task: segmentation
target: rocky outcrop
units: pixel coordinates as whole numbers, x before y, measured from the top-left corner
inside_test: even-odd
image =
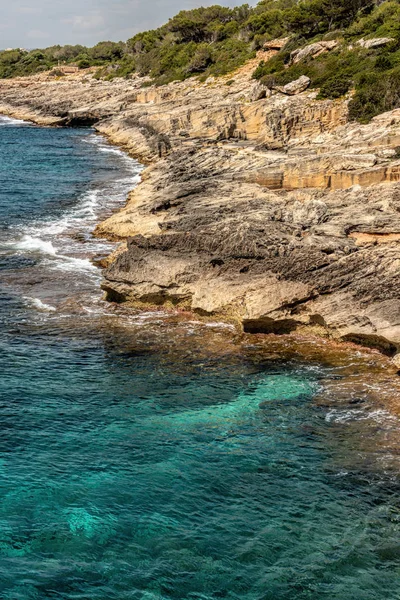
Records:
[[[316,58],[322,54],[328,52],[332,50],[338,46],[338,42],[334,40],[329,41],[322,41],[310,44],[302,48],[297,49],[291,52],[290,57],[290,64],[296,64],[301,61],[310,58]]]
[[[364,40],[366,39],[361,39],[357,42],[362,48],[369,49],[381,47],[395,41],[395,39],[393,38],[384,37],[382,38],[375,38]]]
[[[110,301],[146,305],[170,305],[236,321],[247,332],[283,333],[306,330],[375,347],[394,357],[400,350],[400,227],[400,110],[376,118],[369,126],[347,123],[347,101],[316,101],[316,92],[303,91],[293,95],[267,91],[250,79],[255,61],[227,77],[202,83],[192,80],[161,87],[142,87],[142,80],[95,81],[90,74],[64,77],[58,81],[43,75],[25,79],[0,82],[0,112],[49,124],[68,125],[92,123],[112,140],[149,165],[140,184],[131,194],[125,208],[98,226],[97,233],[125,243],[111,258],[104,274],[103,287]]]
[[[379,244],[367,239],[361,243],[356,234],[374,231],[383,238],[385,231],[400,230],[398,190],[392,186],[343,190],[339,193],[304,191],[295,193],[275,192],[220,176],[217,164],[231,162],[231,171],[237,171],[237,159],[228,150],[211,148],[201,154],[202,168],[198,170],[184,151],[173,155],[175,167],[166,159],[153,168],[152,179],[160,193],[152,197],[152,207],[148,205],[149,181],[144,182],[124,211],[102,225],[101,231],[131,232],[127,250],[106,270],[104,287],[111,300],[162,304],[167,302],[196,310],[203,314],[222,314],[239,319],[246,331],[282,333],[308,326],[324,329],[343,338],[379,347],[389,354],[395,354],[400,340],[400,258],[397,238],[389,238]]]
[[[249,101],[251,102],[255,102],[264,98],[269,97],[272,95],[272,91],[266,86],[260,83],[256,83],[250,88],[249,95]]]
[[[268,51],[272,50],[279,51],[283,49],[286,45],[290,39],[290,37],[285,37],[287,38],[280,38],[272,40],[266,41],[263,45],[263,49],[264,51]]]
[[[304,75],[301,76],[301,77],[281,87],[277,86],[276,85],[275,90],[279,91],[284,94],[289,95],[296,95],[305,91],[309,86],[311,82],[310,78]]]

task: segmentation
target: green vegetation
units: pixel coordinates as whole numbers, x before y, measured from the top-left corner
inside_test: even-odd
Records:
[[[263,0],[253,8],[246,4],[232,9],[215,5],[181,12],[158,29],[137,34],[126,42],[101,42],[92,48],[80,46],[58,46],[34,51],[13,50],[0,52],[0,77],[4,78],[31,74],[52,69],[55,77],[63,75],[58,65],[73,64],[82,69],[96,66],[96,77],[102,78],[129,77],[135,74],[149,77],[158,85],[195,76],[204,80],[208,77],[228,74],[254,56],[267,41],[280,37],[289,37],[288,43],[276,56],[266,62],[261,61],[253,76],[268,86],[283,85],[305,74],[311,78],[311,87],[319,89],[318,97],[336,99],[355,89],[350,105],[351,118],[366,122],[380,112],[400,106],[400,0]],[[309,57],[293,65],[291,59],[291,51],[321,40],[337,40],[336,48],[315,58]],[[367,39],[390,36],[394,41],[383,46],[367,49],[357,42],[362,38]]]
[[[318,99],[326,98],[335,99],[343,96],[352,89],[356,90],[349,104],[350,117],[361,122],[368,122],[375,116],[385,111],[400,107],[400,1],[378,2],[361,1],[351,2],[347,13],[341,0],[330,3],[331,12],[320,10],[325,1],[313,0],[300,3],[293,9],[283,11],[283,18],[291,22],[293,15],[298,14],[298,27],[294,29],[290,40],[286,47],[269,61],[260,63],[252,76],[270,87],[285,84],[305,74],[311,79],[311,88],[319,88]],[[315,58],[309,57],[295,64],[291,60],[291,51],[315,42],[334,39],[339,43],[334,50],[322,54]],[[357,42],[361,39],[386,38],[394,39],[389,43],[378,47],[366,49]]]
[[[4,78],[28,75],[48,70],[58,66],[60,64],[75,64],[81,68],[86,68],[90,66],[102,66],[118,61],[123,57],[124,53],[125,44],[110,42],[101,42],[92,48],[87,48],[80,45],[53,46],[42,50],[33,50],[29,52],[19,49],[0,52],[0,78]]]
[[[233,70],[255,55],[252,42],[253,36],[246,24],[253,11],[247,4],[237,8],[231,9],[219,6],[182,11],[162,27],[156,30],[139,33],[125,43],[102,42],[91,48],[80,46],[56,46],[42,50],[36,50],[29,52],[18,50],[0,52],[0,78],[12,77],[36,73],[67,64],[73,64],[81,68],[98,67],[97,76],[106,78],[127,77],[134,73],[150,76],[158,85],[175,80],[182,80],[193,75],[216,76],[225,74]]]

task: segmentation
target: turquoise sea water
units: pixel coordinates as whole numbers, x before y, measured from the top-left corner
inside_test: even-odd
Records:
[[[177,326],[161,313],[120,316],[102,302],[99,290],[100,273],[90,260],[108,253],[112,246],[89,235],[98,219],[123,203],[126,193],[137,180],[141,168],[89,130],[43,129],[0,118],[0,591],[0,599],[139,600],[233,599],[238,600],[394,600],[400,598],[400,489],[396,458],[398,450],[387,443],[400,432],[397,421],[384,412],[359,403],[353,396],[336,408],[313,401],[324,380],[339,376],[325,366],[252,360],[249,356],[215,357],[195,351],[202,345],[202,332],[191,323]],[[224,330],[216,325],[214,336],[223,339]]]

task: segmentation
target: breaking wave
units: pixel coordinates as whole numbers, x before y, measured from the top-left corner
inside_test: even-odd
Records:
[[[0,116],[0,127],[7,127],[13,126],[11,127],[22,126],[27,126],[31,125],[28,122],[18,119],[10,117],[4,116]]]

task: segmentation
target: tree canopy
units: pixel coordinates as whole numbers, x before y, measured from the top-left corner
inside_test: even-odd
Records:
[[[396,101],[396,69],[400,68],[400,0],[261,0],[254,8],[246,4],[231,9],[217,5],[181,11],[160,28],[136,34],[125,42],[102,41],[90,48],[79,45],[54,46],[29,52],[19,49],[0,52],[0,77],[14,77],[48,70],[60,64],[74,64],[81,68],[96,67],[96,77],[129,77],[136,74],[149,76],[155,83],[160,84],[193,76],[204,78],[227,74],[252,57],[267,41],[280,37],[290,37],[289,44],[273,59],[260,65],[253,76],[268,83],[288,81],[303,73],[311,77],[313,86],[320,88],[322,97],[337,97],[352,86],[359,90],[362,98],[368,98],[368,106],[373,103],[365,88],[375,86],[376,90],[386,84],[390,106]],[[340,42],[338,50],[315,60],[310,58],[300,65],[289,66],[290,51],[322,39],[336,39]],[[346,49],[351,41],[372,36],[394,38],[393,43],[387,47],[363,52],[358,46],[350,54]],[[373,71],[379,82],[363,79],[363,75],[368,69]],[[358,112],[362,103],[359,99]]]

